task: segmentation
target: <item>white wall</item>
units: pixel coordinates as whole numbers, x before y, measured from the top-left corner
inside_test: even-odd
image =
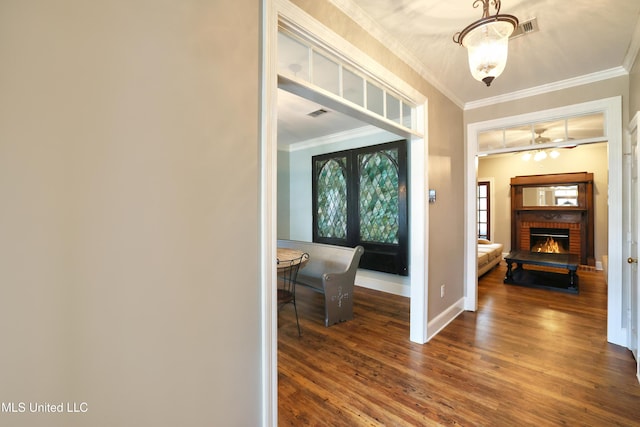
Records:
[[[0,402],[87,402],[88,412],[77,414],[37,413],[0,414],[0,426],[148,426],[217,425],[256,426],[260,424],[261,366],[259,254],[259,2],[244,0],[229,2],[118,0],[98,2],[79,0],[1,1],[0,6],[0,286],[0,324],[4,326],[0,355]]]
[[[278,238],[285,239],[290,239],[290,230],[290,168],[289,151],[282,150],[278,150],[277,155],[277,228]]]

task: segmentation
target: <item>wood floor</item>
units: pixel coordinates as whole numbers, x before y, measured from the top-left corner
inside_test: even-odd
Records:
[[[298,337],[292,305],[284,307],[279,316],[278,387],[279,426],[419,426],[442,425],[479,426],[640,426],[640,386],[635,376],[635,363],[629,350],[606,342],[606,286],[601,272],[579,271],[580,295],[502,284],[506,269],[504,263],[483,277],[479,284],[479,311],[462,314],[427,344],[419,345],[409,341],[409,299],[361,288],[355,290],[355,320],[324,328],[321,295],[299,287],[298,302],[302,337]]]

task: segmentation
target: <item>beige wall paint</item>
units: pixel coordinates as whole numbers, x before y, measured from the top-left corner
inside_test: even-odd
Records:
[[[87,414],[0,414],[1,426],[98,426],[259,425],[261,378],[260,356],[259,213],[259,2],[240,0],[232,2],[170,1],[105,1],[5,1],[0,4],[0,173],[0,322],[4,327],[0,363],[0,402],[88,402]]]
[[[428,163],[429,179],[429,187],[436,190],[436,202],[429,204],[428,212],[429,220],[429,317],[430,321],[445,309],[464,297],[463,274],[462,268],[451,268],[452,260],[462,259],[464,251],[464,220],[465,216],[464,195],[464,139],[460,111],[457,107],[450,103],[435,99],[429,103],[429,159]],[[443,283],[447,286],[444,298],[440,297],[440,287]]]
[[[324,0],[293,0],[292,2],[391,71],[428,98],[428,175],[430,186],[438,191],[438,202],[429,208],[429,245],[431,249],[428,260],[429,291],[428,320],[433,319],[461,298],[464,294],[462,269],[450,269],[450,259],[462,257],[464,249],[462,235],[464,217],[463,182],[464,147],[462,110],[447,98],[398,57],[351,20],[328,1]],[[444,299],[440,298],[440,283],[448,283],[448,290]]]
[[[581,146],[567,150],[560,150],[560,156],[556,159],[548,158],[538,163],[532,160],[525,162],[516,154],[499,155],[480,158],[478,164],[478,178],[494,178],[494,211],[492,217],[495,229],[493,240],[504,244],[504,251],[508,253],[511,248],[511,212],[510,179],[515,176],[578,172],[590,172],[594,174],[594,185],[595,253],[596,261],[602,261],[602,255],[607,254],[608,231],[607,202],[608,166],[606,142]]]
[[[622,96],[623,123],[627,123],[628,111],[629,75],[619,77],[561,90],[507,102],[499,103],[485,107],[468,110],[464,113],[465,130],[468,124],[544,110],[617,96]]]

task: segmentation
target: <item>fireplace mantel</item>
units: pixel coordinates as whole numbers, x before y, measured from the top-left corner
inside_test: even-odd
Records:
[[[576,173],[518,176],[511,178],[511,199],[512,209],[511,232],[511,244],[512,250],[530,250],[529,229],[538,227],[568,229],[570,234],[570,252],[579,256],[581,264],[593,266],[595,262],[594,249],[594,217],[593,194],[593,174],[585,172]],[[529,193],[537,191],[543,193],[556,187],[570,187],[577,190],[577,198],[565,201],[564,205],[540,206],[528,201],[525,192]]]

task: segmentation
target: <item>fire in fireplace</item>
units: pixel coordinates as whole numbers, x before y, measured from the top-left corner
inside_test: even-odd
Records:
[[[533,252],[556,253],[569,253],[569,229],[545,228],[530,228],[530,251]]]

